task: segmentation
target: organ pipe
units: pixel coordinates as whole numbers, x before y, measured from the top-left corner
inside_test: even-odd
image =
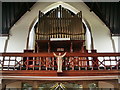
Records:
[[[71,11],[68,11],[70,10],[64,8],[61,6],[58,7],[50,11],[46,14],[43,14],[40,10],[39,13],[38,28],[36,31],[36,40],[49,40],[51,38],[70,38],[72,40],[83,40],[85,39],[83,27],[82,22],[82,12],[80,11],[79,13],[75,14],[71,13]]]

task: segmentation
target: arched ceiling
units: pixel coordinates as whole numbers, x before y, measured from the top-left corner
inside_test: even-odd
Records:
[[[91,11],[95,12],[95,13],[106,25],[110,30],[111,32],[111,34],[118,35],[120,35],[120,15],[119,17],[120,13],[120,2],[85,2],[85,4],[89,7]],[[30,10],[30,9],[34,4],[36,2],[3,2],[2,5],[2,32],[0,34],[5,35],[9,35],[9,31],[11,27],[15,24],[17,20],[19,20],[24,13]]]

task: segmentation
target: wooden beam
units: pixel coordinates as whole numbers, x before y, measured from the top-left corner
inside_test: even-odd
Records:
[[[64,71],[61,73],[57,73],[57,71],[52,71],[54,70],[49,71],[48,69],[48,71],[42,70],[33,70],[35,71],[31,70],[17,70],[11,71],[3,70],[5,71],[0,71],[0,72],[2,75],[3,76],[113,76],[118,75],[119,76],[120,75],[120,71],[118,70],[86,70],[88,71],[83,70],[73,71],[75,70],[66,71],[62,70]]]
[[[71,53],[67,53],[66,56],[71,56],[72,57],[76,56],[85,57],[101,57],[112,56],[110,57],[115,56],[120,56],[120,53],[84,53],[75,52]],[[49,57],[47,56],[52,57],[54,56],[53,53],[46,53],[42,52],[44,53],[0,53],[0,56],[16,56],[20,57],[18,56],[25,57]]]

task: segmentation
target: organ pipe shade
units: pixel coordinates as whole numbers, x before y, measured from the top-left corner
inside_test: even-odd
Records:
[[[40,10],[39,13],[39,18],[38,25],[38,29],[36,29],[36,40],[50,40],[50,38],[70,38],[72,40],[84,40],[84,31],[82,21],[82,12],[80,11],[79,13],[75,14],[69,10],[64,8],[61,6],[58,7],[54,9],[53,9],[47,13],[45,14],[43,14]]]

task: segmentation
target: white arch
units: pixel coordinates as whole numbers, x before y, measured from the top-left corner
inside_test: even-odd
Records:
[[[65,8],[71,11],[76,14],[80,11],[78,10],[72,6],[68,4],[61,1],[54,3],[45,8],[46,9],[44,9],[40,11],[44,13],[44,14],[53,9],[57,7],[59,7],[59,5],[60,5]],[[35,39],[34,27],[38,21],[38,17],[34,22],[34,23],[30,31],[28,37],[29,37],[28,44],[27,48],[28,47],[27,49],[30,49],[28,50],[32,49],[33,51],[34,47]],[[85,25],[86,29],[86,36],[85,34],[86,38],[86,45],[88,50],[91,50],[92,40],[91,41],[92,35],[88,26],[87,25],[87,24],[83,18],[82,21]]]

